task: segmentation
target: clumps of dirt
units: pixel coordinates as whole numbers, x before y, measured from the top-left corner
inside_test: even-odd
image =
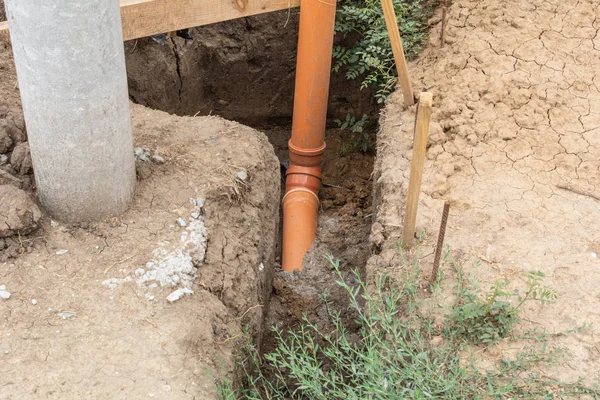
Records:
[[[26,141],[21,143],[17,144],[14,148],[10,158],[10,163],[13,169],[20,175],[27,175],[33,172],[33,168],[32,161],[30,153],[29,145]]]
[[[434,108],[417,227],[424,235],[422,250],[429,261],[445,199],[452,203],[446,242],[454,251],[453,255],[468,269],[482,259],[477,275],[484,285],[506,277],[516,283],[525,271],[538,270],[546,274],[545,282],[559,290],[559,303],[545,308],[529,305],[522,310],[524,328],[546,329],[550,332],[565,332],[594,321],[597,315],[595,304],[600,292],[595,282],[599,279],[598,259],[592,256],[594,245],[600,242],[597,216],[600,210],[597,200],[579,193],[596,193],[600,182],[600,89],[598,78],[600,10],[596,1],[482,1],[456,0],[447,11],[446,44],[440,49],[440,20],[430,35],[430,46],[410,68],[415,89],[434,92]],[[415,109],[403,107],[400,92],[390,96],[381,124],[374,178],[374,195],[376,218],[371,238],[376,254],[368,262],[368,274],[373,275],[382,270],[392,274],[401,272],[402,267],[396,246],[400,236],[409,177]],[[567,346],[574,362],[543,372],[560,381],[572,381],[583,375],[596,382],[600,372],[597,326],[573,335],[557,335],[550,344],[554,347]],[[560,187],[572,187],[572,193]]]
[[[40,223],[42,215],[35,202],[34,187],[34,178],[32,174],[32,163],[28,145],[25,124],[21,107],[11,47],[9,42],[0,40],[0,92],[2,96],[0,100],[0,188],[0,197],[2,198],[0,206],[0,262],[4,262],[20,255],[33,251],[33,239],[25,236],[36,230]],[[3,3],[0,1],[0,10],[3,10]]]
[[[10,185],[0,185],[0,238],[4,238],[20,234],[24,235],[33,231],[37,228],[42,215],[38,207],[32,200],[28,194],[14,186]]]
[[[34,186],[34,182],[32,174],[32,166],[27,139],[26,129],[21,106],[15,69],[10,42],[0,39],[0,92],[2,96],[0,100],[0,185],[12,185],[31,193]]]
[[[15,186],[11,185],[0,185],[0,262],[5,261],[22,253],[31,251],[31,241],[24,236],[34,231],[38,228],[42,215],[40,210],[29,194]]]

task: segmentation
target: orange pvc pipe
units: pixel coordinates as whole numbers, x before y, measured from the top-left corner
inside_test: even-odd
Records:
[[[284,217],[282,266],[285,271],[303,270],[302,263],[304,256],[315,238],[317,226],[318,202],[318,192],[321,182],[321,163],[325,147],[324,137],[326,124],[336,7],[337,0],[302,0],[300,11],[300,25],[292,136],[289,142],[290,156],[290,166],[287,172],[286,195],[283,201]]]

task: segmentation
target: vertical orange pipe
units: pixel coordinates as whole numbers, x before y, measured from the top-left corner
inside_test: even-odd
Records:
[[[300,25],[292,137],[289,142],[290,156],[290,166],[287,172],[286,194],[283,200],[284,217],[282,266],[285,271],[303,270],[302,262],[305,254],[315,239],[317,225],[318,201],[318,192],[321,181],[321,163],[325,145],[324,139],[326,122],[336,9],[336,0],[301,0]]]

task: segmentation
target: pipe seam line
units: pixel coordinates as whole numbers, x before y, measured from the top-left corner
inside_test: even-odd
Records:
[[[317,203],[321,203],[320,202],[317,195],[312,190],[301,187],[300,187],[289,190],[284,196],[283,198],[283,202],[288,196],[293,194],[299,192],[309,193],[316,199]]]

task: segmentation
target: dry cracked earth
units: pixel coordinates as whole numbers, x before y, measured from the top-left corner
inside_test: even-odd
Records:
[[[410,68],[417,92],[428,90],[434,94],[434,106],[417,228],[425,232],[424,254],[436,239],[444,199],[453,203],[446,242],[455,255],[468,268],[481,260],[475,274],[486,283],[505,277],[518,284],[522,271],[537,270],[546,273],[546,283],[557,289],[559,297],[556,304],[544,307],[530,302],[524,310],[523,329],[540,328],[556,334],[592,322],[592,328],[553,339],[552,347],[566,346],[570,353],[567,361],[545,372],[560,380],[573,380],[584,375],[589,383],[600,380],[600,284],[600,96],[600,3],[595,0],[532,0],[478,1],[458,0],[448,10],[444,47],[440,46],[440,23],[431,31],[429,47]],[[398,264],[395,245],[400,235],[412,150],[412,132],[416,110],[403,108],[401,94],[397,92],[390,100],[382,121],[375,178],[375,203],[379,208],[371,239],[380,250],[368,263],[371,269]],[[502,351],[490,354],[495,358],[522,345],[504,343]]]

